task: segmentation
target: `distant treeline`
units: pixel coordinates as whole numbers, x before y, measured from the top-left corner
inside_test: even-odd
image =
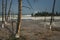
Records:
[[[31,15],[32,16],[52,16],[50,15],[56,16],[60,16],[60,13],[57,12],[55,13],[43,12],[38,12],[34,14],[33,12]]]

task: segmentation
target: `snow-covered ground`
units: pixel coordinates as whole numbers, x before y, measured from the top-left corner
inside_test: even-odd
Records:
[[[43,16],[39,17],[31,17],[31,15],[22,15],[22,18],[20,19],[27,20],[27,21],[31,20],[38,21],[38,23],[46,25],[44,24],[49,25],[50,25],[50,21],[51,17],[41,17]],[[54,19],[53,26],[58,27],[60,27],[60,16],[55,16]],[[15,22],[17,19],[17,15],[13,15],[15,16],[11,16],[11,20],[12,18]],[[2,21],[2,17],[0,17],[0,21]],[[43,21],[46,20],[45,22]],[[28,19],[29,19],[29,20],[28,20]]]
[[[31,17],[31,15],[22,15],[22,18],[20,19],[26,19],[37,20],[42,20],[46,19],[47,20],[52,18],[50,17]],[[12,14],[11,19],[17,19],[17,15],[15,15],[13,16]],[[59,20],[60,18],[60,16],[55,16],[54,19]],[[0,17],[0,21],[2,21],[2,17]]]

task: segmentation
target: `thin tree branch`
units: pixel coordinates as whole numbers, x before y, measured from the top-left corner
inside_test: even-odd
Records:
[[[30,0],[27,0],[27,2],[32,9],[33,9],[29,1]]]
[[[29,9],[30,9],[32,8],[25,6],[21,6]]]

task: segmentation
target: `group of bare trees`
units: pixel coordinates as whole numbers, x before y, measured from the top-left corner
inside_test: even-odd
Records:
[[[8,12],[8,16],[7,13],[7,0],[2,0],[2,28],[4,28],[5,23],[6,25],[6,21],[8,21],[10,18],[10,13],[11,9],[10,11],[12,4],[12,0],[10,0],[10,4]],[[7,19],[8,17],[8,20]]]
[[[19,7],[17,8],[19,8],[18,12],[19,10],[18,15],[18,20],[17,29],[17,33],[19,36],[21,24],[21,20],[22,10],[22,0],[18,0]],[[56,0],[53,1],[52,13],[50,23],[50,30],[52,25],[52,24],[54,20],[54,15],[53,17],[55,6],[55,4]],[[31,7],[32,9],[32,7],[29,2],[28,0],[28,2]],[[35,0],[35,1],[36,1],[37,0]]]
[[[17,19],[16,37],[19,38],[20,35],[20,27],[21,27],[21,17],[22,17],[22,0],[18,0],[18,19]],[[12,0],[10,1],[10,6],[9,5],[8,16],[6,16],[6,13],[7,13],[7,0],[6,0],[6,3],[5,3],[5,10],[4,10],[4,0],[2,0],[2,29],[3,28],[6,20],[6,17],[8,17],[8,21],[10,19],[9,17],[10,17],[10,9],[11,9],[11,5],[12,5]],[[52,15],[51,14],[50,29],[53,21],[53,13],[54,13],[55,3],[56,0],[54,0],[54,2],[53,2]],[[32,6],[30,4],[28,0],[27,1],[28,2],[32,9]],[[5,12],[4,12],[5,11]]]
[[[50,30],[52,25],[52,24],[54,20],[54,16],[53,13],[54,15],[55,4],[56,0],[53,1],[52,13],[50,23]]]

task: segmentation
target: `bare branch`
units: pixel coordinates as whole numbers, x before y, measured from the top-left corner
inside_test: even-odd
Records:
[[[29,9],[30,9],[32,8],[25,6],[21,6]]]
[[[27,2],[32,9],[33,9],[29,1],[30,0],[27,0]]]

